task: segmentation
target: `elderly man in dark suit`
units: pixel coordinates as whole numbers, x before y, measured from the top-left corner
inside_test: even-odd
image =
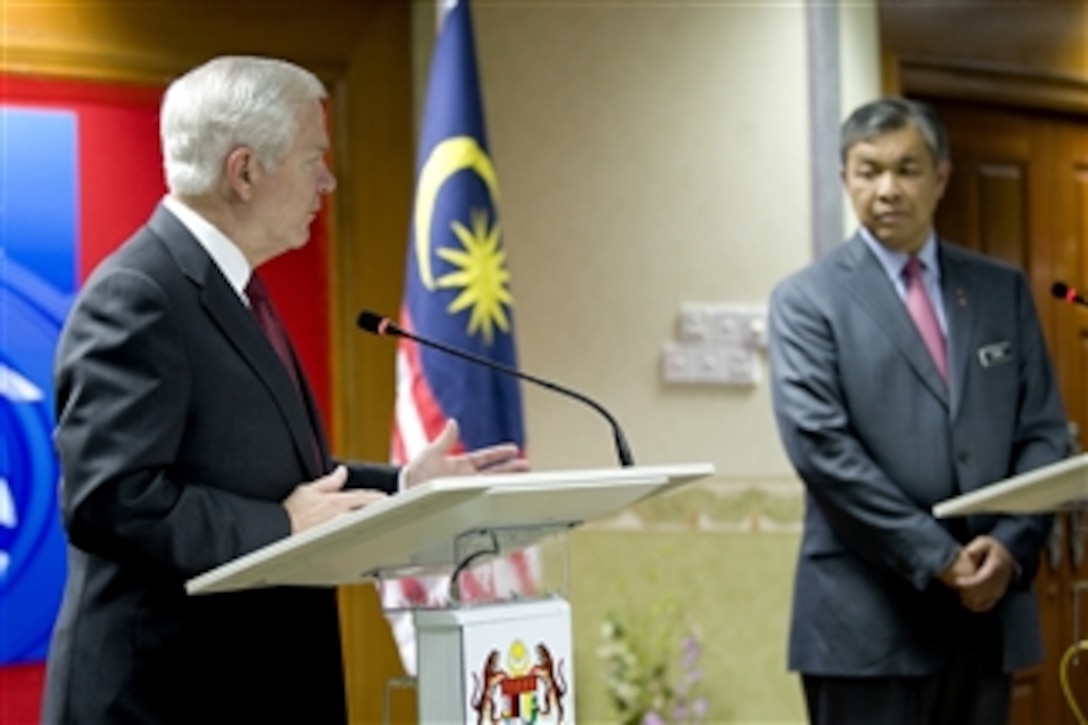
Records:
[[[309,388],[255,271],[263,262],[306,243],[311,223],[336,182],[324,162],[328,148],[322,85],[311,73],[281,60],[226,56],[210,61],[171,84],[160,112],[163,154],[170,193],[142,228],[94,272],[76,302],[61,337],[56,364],[57,444],[63,468],[62,511],[69,539],[67,588],[49,657],[43,719],[48,723],[344,723],[346,719],[335,592],[330,589],[276,588],[187,598],[183,582],[203,571],[430,477],[526,468],[513,446],[504,445],[459,456],[448,455],[457,435],[455,423],[403,471],[380,465],[333,465]]]
[[[929,513],[936,502],[1058,460],[1068,454],[1070,442],[1058,390],[1028,285],[1020,271],[941,241],[933,229],[933,215],[951,171],[943,126],[928,105],[888,98],[858,108],[842,126],[842,178],[862,228],[851,240],[780,284],[771,296],[770,325],[774,407],[782,441],[806,489],[804,530],[796,573],[788,665],[801,673],[810,719],[816,723],[1002,723],[1010,719],[1011,673],[1041,660],[1040,631],[1031,583],[1050,524],[1045,516],[982,516],[941,522]]]

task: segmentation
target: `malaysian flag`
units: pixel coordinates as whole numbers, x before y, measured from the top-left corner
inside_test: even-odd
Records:
[[[498,208],[499,188],[487,145],[468,0],[461,0],[448,11],[434,48],[417,160],[417,179],[400,324],[405,330],[516,368],[513,304]],[[405,463],[440,433],[447,419],[456,418],[462,436],[455,451],[465,451],[502,442],[514,442],[524,451],[524,436],[520,388],[516,378],[400,337],[396,360],[397,389],[392,454],[395,463]],[[459,580],[462,599],[477,600],[533,591],[538,575],[535,552],[518,552],[493,563],[486,574],[469,570]],[[434,605],[443,601],[448,582],[442,578],[404,578],[382,588],[386,607]],[[406,616],[391,618],[406,671],[415,672],[414,634]]]

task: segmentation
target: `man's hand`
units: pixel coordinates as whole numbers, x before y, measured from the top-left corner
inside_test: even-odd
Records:
[[[433,478],[472,475],[479,473],[508,473],[529,471],[528,461],[520,457],[517,446],[511,443],[496,445],[457,455],[450,455],[450,451],[458,441],[459,431],[457,421],[450,419],[441,434],[408,463],[404,470],[404,484],[406,488],[422,483]]]
[[[964,550],[977,567],[975,573],[957,576],[954,583],[963,604],[970,611],[979,613],[990,611],[1004,595],[1013,579],[1016,569],[1016,562],[1002,543],[990,536],[979,536],[970,542]]]
[[[342,490],[347,478],[347,469],[342,464],[329,474],[312,482],[301,484],[284,500],[283,505],[289,514],[292,534],[298,533],[347,512],[358,509],[387,497],[385,492],[367,489]]]
[[[939,576],[940,581],[950,588],[956,589],[958,581],[974,574],[977,569],[977,565],[965,548],[960,548],[956,557],[949,566],[944,569]]]

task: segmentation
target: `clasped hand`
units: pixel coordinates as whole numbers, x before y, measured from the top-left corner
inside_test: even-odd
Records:
[[[458,441],[459,429],[456,420],[449,420],[441,434],[404,467],[402,482],[405,488],[413,486],[435,478],[464,475],[522,472],[529,470],[528,462],[520,456],[516,445],[508,443],[487,447],[461,454],[449,454]],[[343,514],[361,508],[387,497],[386,492],[370,489],[343,489],[348,477],[346,466],[340,465],[330,473],[313,481],[301,484],[284,500],[283,504],[289,515],[292,535]]]
[[[991,610],[1004,595],[1013,579],[1016,567],[1015,561],[1003,544],[989,536],[979,536],[960,550],[955,560],[940,575],[941,581],[956,591],[964,607],[973,612],[981,613]]]

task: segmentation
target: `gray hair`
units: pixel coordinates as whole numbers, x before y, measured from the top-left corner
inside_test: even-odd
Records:
[[[840,153],[841,163],[845,166],[849,151],[855,144],[889,132],[912,126],[919,130],[936,164],[948,160],[949,154],[947,138],[943,123],[933,107],[923,102],[901,98],[884,98],[857,108],[843,124],[841,130]]]
[[[264,167],[274,168],[284,159],[297,131],[299,104],[328,97],[324,86],[313,73],[284,60],[246,56],[223,56],[209,61],[176,79],[166,91],[160,111],[160,133],[166,182],[171,193],[192,196],[207,194],[220,181],[225,160],[232,150],[243,145],[251,148]]]

